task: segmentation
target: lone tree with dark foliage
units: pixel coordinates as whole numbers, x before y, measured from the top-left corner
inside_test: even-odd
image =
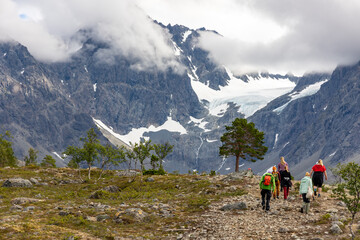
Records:
[[[268,148],[263,145],[264,133],[255,128],[255,124],[251,122],[248,123],[246,119],[241,119],[237,118],[233,121],[231,126],[225,126],[226,131],[220,139],[223,144],[219,149],[219,154],[224,157],[235,156],[236,160],[235,172],[239,172],[239,161],[240,157],[245,160],[255,162],[257,158],[258,160],[262,160]]]

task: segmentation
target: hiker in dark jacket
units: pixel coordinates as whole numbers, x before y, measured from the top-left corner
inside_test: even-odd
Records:
[[[288,196],[289,190],[292,187],[291,176],[290,172],[288,171],[288,167],[286,167],[282,174],[281,179],[281,187],[283,188],[284,194],[284,200],[286,200]]]
[[[284,171],[285,173],[285,168],[288,167],[288,164],[284,159],[283,155],[280,159],[280,163],[278,164],[277,168],[280,174],[280,175],[282,179],[282,175]],[[281,192],[283,189],[281,184],[281,186]]]
[[[263,210],[269,211],[270,209],[271,190],[274,190],[276,186],[275,184],[275,180],[272,174],[272,170],[271,169],[267,171],[262,177],[259,184],[261,190],[262,202],[262,206]],[[266,198],[266,202],[265,204],[265,200]]]

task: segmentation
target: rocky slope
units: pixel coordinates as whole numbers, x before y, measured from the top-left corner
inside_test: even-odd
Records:
[[[133,68],[134,60],[124,58],[120,55],[116,56],[111,63],[98,60],[99,52],[109,51],[111,43],[102,41],[92,35],[91,30],[77,32],[84,41],[82,46],[69,62],[57,63],[42,63],[33,58],[25,47],[16,43],[0,43],[0,121],[3,131],[8,130],[12,133],[15,153],[21,161],[30,147],[39,150],[39,161],[47,154],[54,156],[59,167],[67,164],[58,156],[70,145],[78,145],[90,127],[100,126],[93,121],[99,120],[113,132],[102,129],[102,142],[110,141],[115,144],[124,144],[131,133],[145,129],[143,133],[132,139],[149,138],[155,143],[163,143],[167,141],[174,145],[174,152],[168,156],[164,165],[167,171],[179,171],[183,173],[194,170],[201,172],[215,170],[221,173],[227,173],[234,168],[234,158],[224,159],[218,156],[219,140],[225,129],[236,117],[246,117],[246,109],[261,105],[258,100],[262,98],[259,93],[254,93],[250,100],[236,96],[210,102],[201,98],[201,91],[207,91],[211,97],[233,81],[244,83],[260,80],[271,81],[287,81],[293,83],[295,87],[291,92],[277,98],[249,117],[261,131],[265,131],[265,143],[270,148],[264,160],[254,164],[244,163],[243,169],[250,167],[258,173],[277,163],[280,156],[285,156],[295,177],[299,178],[320,158],[324,159],[326,167],[340,162],[356,160],[359,154],[358,121],[359,110],[358,97],[359,63],[353,66],[337,68],[332,75],[326,74],[310,74],[300,78],[288,75],[254,74],[234,76],[225,67],[213,62],[209,54],[198,46],[198,38],[205,29],[192,30],[182,26],[165,26],[157,23],[169,33],[168,45],[173,48],[176,61],[183,66],[184,71],[179,73],[172,69],[140,71]],[[216,113],[210,112],[218,107],[222,109]],[[123,139],[116,138],[114,134],[119,134]],[[171,124],[176,127],[163,129]]]
[[[271,210],[265,213],[260,206],[260,191],[258,187],[259,176],[253,176],[251,171],[216,176],[196,175],[141,176],[135,172],[107,171],[101,180],[80,181],[78,172],[70,169],[6,168],[0,170],[1,177],[0,234],[8,239],[140,239],[262,239],[349,239],[349,215],[343,203],[331,197],[331,186],[327,186],[321,197],[311,202],[311,209],[308,215],[298,212],[302,202],[296,191],[292,189],[288,200],[278,199],[271,201]],[[99,175],[95,169],[92,175],[94,179]],[[359,219],[355,220],[354,230],[356,230]]]
[[[326,166],[333,166],[340,162],[357,161],[360,152],[358,135],[360,110],[359,105],[359,95],[360,91],[359,82],[360,72],[359,63],[352,66],[345,66],[339,67],[334,71],[330,77],[326,75],[315,75],[318,81],[323,83],[315,94],[310,94],[297,98],[303,92],[305,92],[309,85],[305,86],[298,85],[292,92],[283,96],[268,104],[268,106],[259,111],[250,118],[262,131],[266,132],[266,142],[269,147],[269,151],[265,161],[270,165],[278,162],[279,156],[284,156],[291,166],[292,171],[297,178],[301,177],[307,170],[308,172],[318,159],[323,159]]]

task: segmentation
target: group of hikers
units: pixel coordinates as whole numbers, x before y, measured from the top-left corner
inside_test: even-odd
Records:
[[[284,194],[284,200],[287,200],[289,192],[292,186],[292,178],[291,174],[289,170],[288,164],[282,156],[280,162],[277,166],[278,167],[274,166],[266,171],[266,172],[262,177],[259,184],[261,191],[262,200],[261,204],[263,210],[268,211],[270,210],[270,202],[272,196],[274,200],[279,198],[281,190]],[[301,213],[308,213],[310,209],[310,200],[312,197],[314,201],[316,197],[321,197],[321,192],[324,179],[327,180],[327,175],[325,165],[324,167],[323,162],[320,158],[312,168],[310,172],[306,172],[305,176],[301,180],[299,189],[299,193],[303,200],[303,204],[300,210]]]

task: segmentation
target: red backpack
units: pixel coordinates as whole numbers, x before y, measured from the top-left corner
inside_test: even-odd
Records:
[[[271,175],[265,175],[263,182],[264,185],[269,186],[271,182]]]

